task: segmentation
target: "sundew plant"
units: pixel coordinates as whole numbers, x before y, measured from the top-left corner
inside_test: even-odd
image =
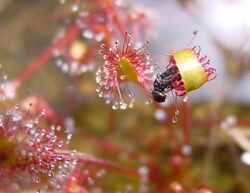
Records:
[[[171,0],[53,0],[1,0],[0,6],[0,193],[35,192],[40,193],[250,193],[250,105],[249,36],[250,31],[249,14],[250,3],[246,0],[229,1]]]

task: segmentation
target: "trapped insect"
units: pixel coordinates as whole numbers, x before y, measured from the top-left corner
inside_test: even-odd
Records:
[[[164,102],[166,99],[166,95],[169,91],[173,92],[174,90],[175,97],[180,96],[185,96],[187,92],[197,89],[207,82],[216,78],[216,69],[210,67],[210,61],[206,55],[201,56],[201,46],[194,46],[192,49],[188,48],[177,51],[172,54],[169,64],[166,69],[163,73],[157,74],[156,78],[154,81],[152,95],[154,101],[159,102]],[[198,31],[194,31],[194,35],[196,35]]]

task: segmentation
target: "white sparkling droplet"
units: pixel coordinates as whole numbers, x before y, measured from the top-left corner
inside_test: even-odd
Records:
[[[245,152],[241,155],[241,159],[244,164],[249,165],[250,165],[250,152],[248,151],[249,152]]]
[[[187,102],[188,100],[188,96],[187,95],[183,98],[183,102]]]
[[[94,34],[93,33],[91,30],[86,30],[83,32],[83,36],[87,39],[93,39]],[[100,50],[99,53],[101,52]]]
[[[119,103],[117,101],[116,103],[112,105],[112,109],[115,110],[119,108]]]
[[[28,128],[32,128],[33,126],[33,122],[32,121],[28,121],[24,123],[24,126]]]
[[[152,103],[152,100],[150,99],[146,101],[145,104],[148,105]]]
[[[155,111],[155,115],[154,113],[156,120],[157,120],[161,122],[165,121],[167,116],[166,111],[165,111],[162,109],[158,109]]]
[[[126,107],[129,106],[125,103],[121,103],[123,104],[120,104],[120,109],[124,110],[128,108]]]
[[[73,12],[77,12],[79,10],[79,6],[77,4],[73,4],[71,7],[71,9]]]
[[[185,144],[185,146],[184,144],[181,148],[181,152],[185,155],[190,155],[192,151],[192,149],[190,145]]]
[[[177,123],[178,119],[177,116],[174,116],[172,120],[173,123]]]
[[[130,91],[128,95],[130,98],[134,96],[135,95],[131,92]]]

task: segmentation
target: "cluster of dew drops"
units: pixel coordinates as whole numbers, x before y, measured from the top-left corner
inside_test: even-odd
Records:
[[[128,95],[131,100],[129,104],[128,104],[123,101],[116,102],[113,104],[112,105],[112,109],[115,110],[120,108],[120,109],[124,110],[128,108],[133,108],[135,100],[133,97],[133,93],[131,92],[130,91]],[[97,91],[99,97],[102,98],[102,97],[106,98],[106,103],[109,104],[111,103],[109,99],[108,98],[110,97],[108,93],[104,94],[99,87],[97,88],[96,89],[96,93]],[[75,0],[71,5],[71,9],[73,12],[77,12],[79,9],[79,0]],[[177,107],[175,113],[175,114],[172,120],[174,124],[175,123],[179,120],[178,119],[179,111]],[[147,105],[153,103],[152,99],[148,99],[145,103]],[[64,4],[68,1],[66,0],[60,0],[58,1],[62,4]],[[188,97],[186,95],[183,99],[183,102],[187,102]],[[101,75],[100,74],[100,70],[101,69],[97,70],[96,75]],[[103,55],[103,59],[106,60],[108,56],[104,55]],[[100,81],[100,77],[98,76],[97,77],[96,82]],[[105,48],[105,44],[103,44],[102,43],[101,48]],[[119,5],[120,0],[118,0],[115,2]],[[118,40],[114,42],[116,43],[114,44],[118,44]],[[103,54],[100,49],[99,54]],[[89,34],[88,30],[86,33],[86,34],[88,33]],[[123,78],[121,75],[121,79]],[[92,37],[92,33],[91,35],[90,35]],[[88,35],[85,35],[87,36],[88,38]]]
[[[39,119],[45,115],[45,110],[42,110],[40,114],[34,118],[28,118],[32,105],[30,102],[29,107],[26,113],[23,113],[20,106],[16,104],[12,109],[7,110],[5,114],[0,114],[0,124],[3,128],[7,136],[12,139],[14,143],[18,143],[18,151],[20,152],[20,156],[25,159],[32,160],[34,159],[34,164],[29,165],[27,170],[32,176],[32,183],[40,183],[41,179],[38,175],[41,174],[46,173],[50,179],[49,184],[56,189],[60,189],[60,183],[56,183],[66,179],[68,174],[74,169],[77,164],[77,160],[73,158],[76,152],[77,151],[72,150],[68,156],[64,156],[63,154],[54,152],[54,149],[58,148],[62,148],[63,144],[69,144],[72,134],[68,128],[65,132],[66,134],[66,140],[60,140],[56,133],[61,131],[61,127],[52,125],[49,130],[42,129],[38,129],[37,124],[39,124]],[[11,124],[9,124],[7,128],[4,128],[4,123],[6,119],[11,120]],[[22,142],[15,141],[19,136],[20,134],[23,138]],[[48,157],[46,162],[44,159],[44,155]],[[43,189],[48,189],[47,184]],[[57,166],[58,170],[54,170]],[[37,192],[41,192],[38,189]]]
[[[75,1],[73,4],[72,2],[71,9],[73,12],[77,12],[79,9],[79,5],[78,1]],[[64,4],[68,1],[66,0],[60,0],[58,1],[62,4]]]
[[[4,101],[8,99],[12,99],[13,98],[15,94],[14,89],[11,84],[7,79],[7,75],[0,72],[0,102]],[[2,66],[1,65],[0,63],[0,70]]]

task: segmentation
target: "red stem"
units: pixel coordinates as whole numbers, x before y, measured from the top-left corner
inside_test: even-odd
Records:
[[[138,152],[134,152],[127,149],[123,147],[118,147],[120,146],[115,145],[104,139],[105,140],[100,140],[95,137],[85,133],[81,135],[84,139],[91,143],[95,145],[98,145],[106,154],[109,153],[122,153],[126,154],[134,159],[138,159],[139,155],[140,156]]]
[[[113,109],[109,109],[108,117],[107,126],[106,133],[106,137],[110,136],[110,135],[114,130],[115,125],[116,113]]]
[[[183,127],[183,132],[184,144],[189,144],[190,142],[190,117],[191,119],[189,112],[190,114],[189,108],[190,110],[190,107],[188,103],[187,102],[183,102],[183,122],[182,120]]]
[[[176,136],[174,135],[173,128],[173,123],[172,118],[168,118],[167,120],[166,118],[165,124],[164,122],[165,127],[167,130],[168,134],[168,138],[170,145],[173,145],[176,141]],[[170,117],[173,117],[175,113],[175,108],[174,106],[171,108],[172,109],[167,111],[167,108],[164,108],[164,109]]]
[[[83,153],[79,153],[79,152],[75,154],[74,157],[76,159],[80,162],[97,165],[111,169],[116,170],[123,173],[133,176],[139,177],[140,176],[137,170],[130,168],[119,166],[119,165],[112,162],[107,161],[97,158],[91,156]],[[58,151],[58,153],[61,153],[65,155],[65,156],[69,156],[71,152],[63,150],[64,151]]]
[[[17,77],[17,78],[13,81],[18,83],[17,88],[34,73],[40,69],[53,55],[53,53],[54,49],[59,48],[64,45],[72,41],[75,37],[79,33],[81,29],[76,25],[74,24],[75,25],[71,25],[65,33],[65,35],[54,43],[54,44],[51,45],[46,49],[33,61],[29,64],[27,66]]]

